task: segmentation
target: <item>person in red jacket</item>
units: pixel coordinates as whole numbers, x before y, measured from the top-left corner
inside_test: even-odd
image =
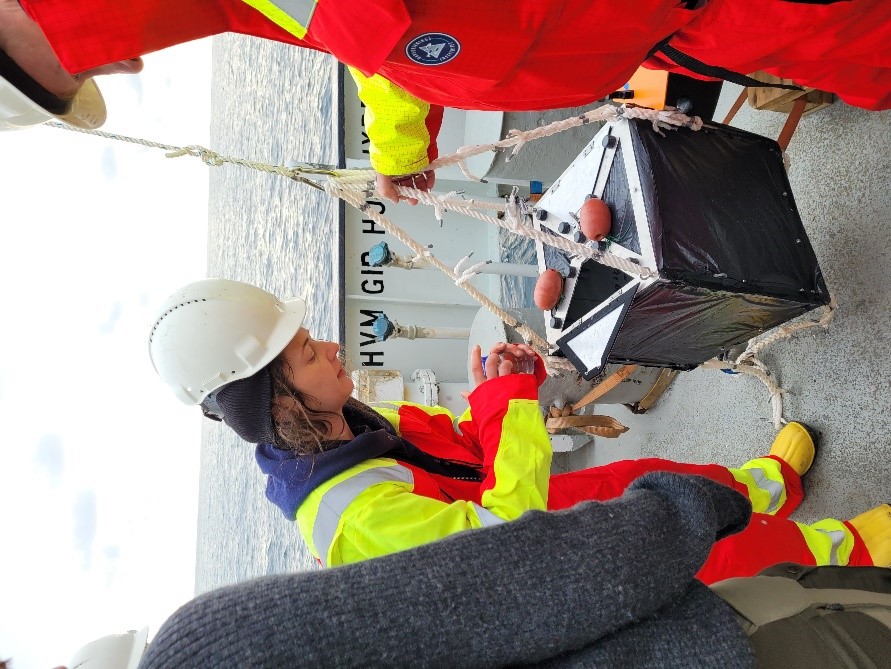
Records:
[[[182,42],[227,31],[257,36],[329,52],[350,67],[371,116],[365,120],[373,146],[371,162],[379,173],[392,177],[421,173],[436,153],[435,139],[443,105],[467,109],[540,110],[587,104],[622,86],[640,65],[701,77],[760,70],[838,94],[849,103],[869,109],[891,108],[891,5],[881,0],[814,1],[768,0],[642,0],[633,6],[613,0],[518,0],[506,8],[502,3],[375,0],[357,5],[340,0],[145,0],[123,3],[106,0],[21,0],[22,6],[41,27],[62,67],[70,73],[81,73],[101,65],[124,61]]]
[[[301,299],[282,301],[252,285],[213,278],[185,286],[168,298],[152,328],[149,347],[155,370],[183,402],[201,406],[205,415],[222,420],[247,442],[256,444],[256,459],[267,480],[266,496],[298,527],[310,551],[324,566],[335,566],[404,550],[464,531],[515,520],[527,511],[564,509],[586,500],[608,500],[620,497],[631,482],[652,470],[705,476],[747,495],[756,513],[745,531],[716,543],[698,577],[705,582],[754,574],[778,562],[891,566],[891,506],[881,505],[849,521],[826,519],[808,526],[787,519],[803,497],[800,477],[812,466],[815,445],[806,426],[791,422],[778,435],[769,454],[735,468],[677,463],[660,459],[630,460],[551,477],[551,446],[536,393],[545,373],[541,359],[526,345],[496,344],[483,366],[479,346],[471,352],[472,390],[468,395],[469,409],[457,418],[444,408],[401,402],[372,408],[352,398],[353,384],[340,359],[338,344],[314,340],[302,325],[306,307]],[[534,373],[516,373],[528,361],[534,361]]]

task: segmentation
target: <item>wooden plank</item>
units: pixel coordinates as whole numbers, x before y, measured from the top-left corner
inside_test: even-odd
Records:
[[[775,111],[783,113],[791,112],[796,101],[804,95],[807,100],[803,114],[812,113],[834,102],[835,96],[830,93],[807,87],[803,87],[803,91],[773,88],[749,87],[747,91],[749,104],[756,109]],[[782,79],[761,71],[748,75],[753,78],[768,83],[795,84],[792,80]]]

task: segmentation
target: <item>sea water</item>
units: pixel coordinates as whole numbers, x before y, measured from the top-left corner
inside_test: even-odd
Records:
[[[337,338],[337,271],[334,263],[338,226],[338,205],[325,194],[288,178],[228,165],[210,170],[208,237],[208,275],[252,282],[283,297],[297,295],[308,300],[307,326],[319,339]],[[328,55],[240,36],[226,35],[214,39],[211,146],[225,155],[274,164],[305,161],[333,164],[337,161],[336,123],[337,79],[336,62]],[[265,498],[265,481],[254,460],[252,449],[219,423],[203,421],[196,571],[196,592],[266,574],[314,569],[315,563],[299,536],[296,526]]]
[[[338,203],[322,192],[283,177],[228,165],[210,170],[208,253],[208,275],[252,282],[283,297],[297,295],[308,300],[307,328],[319,339],[337,339],[338,274],[335,262],[338,228]],[[305,49],[234,35],[224,35],[214,39],[211,147],[222,154],[273,164],[304,162],[337,164],[337,131],[338,65],[332,57]],[[265,481],[254,461],[252,449],[219,423],[203,421],[196,572],[196,593],[265,574],[300,571],[317,568],[295,525],[265,498]],[[502,280],[502,304],[509,308],[531,307],[534,278],[505,276]],[[529,240],[501,231],[501,262],[535,263],[534,246]],[[527,129],[576,114],[580,109],[505,115],[510,128]],[[518,158],[505,168],[535,173],[537,163],[554,167],[554,156],[540,162],[537,145],[531,143]],[[585,126],[560,136],[571,147],[584,147],[598,128]],[[568,166],[575,148],[557,154]]]

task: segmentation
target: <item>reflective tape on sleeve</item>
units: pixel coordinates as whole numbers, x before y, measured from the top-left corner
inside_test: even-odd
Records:
[[[487,509],[474,503],[468,503],[476,513],[481,523],[481,527],[488,527],[500,524],[506,522],[505,520],[499,517]]]
[[[300,39],[304,38],[309,28],[318,0],[274,0],[242,0],[247,4],[260,12],[270,20]]]
[[[325,492],[320,501],[317,515],[313,527],[313,540],[315,548],[322,562],[327,564],[327,556],[336,535],[344,511],[361,493],[374,484],[390,481],[413,484],[413,474],[408,468],[395,464],[365,470],[338,483]]]

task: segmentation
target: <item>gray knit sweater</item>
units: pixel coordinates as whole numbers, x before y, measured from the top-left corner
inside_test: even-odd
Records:
[[[750,514],[749,501],[731,489],[703,478],[653,472],[634,482],[623,497],[607,503],[587,502],[562,512],[529,512],[515,522],[459,534],[435,543],[393,555],[318,572],[270,576],[205,593],[181,608],[161,626],[139,669],[176,669],[312,667],[497,667],[530,665],[540,667],[753,667],[755,662],[749,643],[726,603],[693,578],[716,540],[745,528]]]

